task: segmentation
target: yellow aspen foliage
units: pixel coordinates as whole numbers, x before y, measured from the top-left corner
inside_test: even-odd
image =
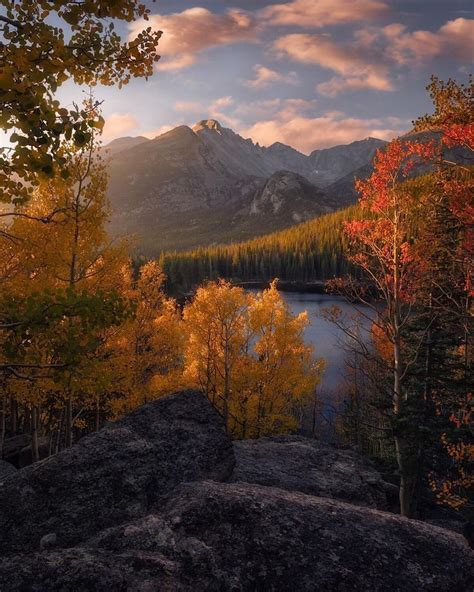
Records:
[[[309,322],[305,313],[294,316],[278,291],[274,281],[268,289],[257,295],[247,293],[242,289],[222,280],[199,288],[193,301],[185,307],[183,315],[186,340],[184,348],[185,375],[190,382],[203,391],[222,415],[231,434],[238,438],[258,437],[269,434],[293,432],[298,428],[303,410],[312,398],[324,366],[323,361],[315,361],[312,348],[304,343],[304,330]]]
[[[130,269],[124,270],[124,292],[129,300],[135,304],[135,315],[117,329],[111,329],[106,347],[109,351],[107,357],[112,379],[112,391],[117,394],[108,403],[113,417],[117,417],[164,394],[177,390],[177,386],[183,385],[182,358],[183,341],[181,316],[175,302],[165,296],[163,289],[164,275],[156,262],[152,261],[142,266],[137,281],[133,280]]]
[[[128,263],[124,244],[112,245],[104,227],[110,214],[106,196],[107,178],[104,164],[99,155],[96,142],[93,138],[86,147],[80,148],[65,144],[63,152],[70,162],[71,175],[66,179],[55,178],[40,183],[28,204],[19,208],[8,231],[15,239],[14,250],[2,253],[0,265],[10,273],[2,276],[2,316],[12,317],[15,303],[24,308],[24,318],[36,312],[29,325],[20,317],[19,326],[25,325],[25,330],[1,335],[10,342],[2,349],[16,353],[11,372],[17,362],[37,368],[48,368],[49,372],[35,371],[35,388],[30,390],[29,400],[22,395],[23,388],[18,381],[10,385],[15,401],[26,406],[37,406],[38,392],[43,392],[40,403],[48,401],[51,406],[64,407],[65,417],[63,421],[66,446],[71,444],[74,423],[82,414],[95,405],[98,389],[105,389],[107,374],[99,371],[100,359],[97,354],[105,339],[105,329],[119,322],[123,315],[125,302],[120,296],[122,269]],[[52,379],[56,383],[55,397],[49,383]]]
[[[257,437],[270,434],[283,433],[296,430],[305,406],[310,403],[324,367],[323,361],[314,361],[313,348],[304,342],[304,331],[309,323],[307,313],[303,312],[295,316],[278,291],[276,281],[273,281],[269,288],[253,298],[248,311],[249,326],[254,340],[253,349],[254,354],[253,361],[255,388],[250,404],[251,412],[249,430],[246,436]]]

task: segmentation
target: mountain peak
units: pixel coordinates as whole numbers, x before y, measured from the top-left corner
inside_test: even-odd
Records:
[[[221,133],[223,129],[221,125],[217,120],[213,119],[208,119],[206,120],[202,120],[193,126],[193,131],[197,133],[198,132],[205,129],[214,130]]]

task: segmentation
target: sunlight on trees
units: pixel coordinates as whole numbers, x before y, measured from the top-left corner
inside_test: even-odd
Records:
[[[268,289],[255,296],[222,280],[199,288],[194,299],[184,310],[184,327],[187,337],[185,348],[185,373],[195,385],[204,391],[213,405],[221,412],[230,432],[238,438],[254,437],[294,431],[299,426],[303,409],[311,401],[324,367],[323,361],[314,361],[312,348],[305,343],[303,332],[309,321],[304,313],[294,317],[277,289],[274,281]]]

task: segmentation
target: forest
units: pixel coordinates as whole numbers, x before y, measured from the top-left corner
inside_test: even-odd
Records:
[[[285,281],[307,283],[343,276],[350,272],[356,273],[356,269],[345,256],[348,245],[348,239],[343,231],[344,222],[353,219],[357,219],[362,215],[357,205],[309,221],[272,234],[253,239],[245,242],[198,249],[188,252],[163,253],[157,261],[167,277],[167,289],[174,294],[185,293],[206,280],[214,280],[222,277],[236,282],[257,281],[269,281],[275,278]]]
[[[473,202],[474,177],[472,165],[444,161],[443,147],[461,146],[472,155],[474,148],[474,86],[433,78],[429,86],[434,112],[415,121],[415,130],[441,130],[442,142],[396,139],[376,155],[372,176],[358,182],[359,205],[248,242],[200,249],[187,253],[165,253],[156,261],[133,263],[127,239],[117,241],[108,235],[107,165],[100,152],[103,121],[100,104],[91,93],[82,106],[62,107],[53,94],[69,78],[82,85],[124,85],[133,77],[151,76],[160,35],[147,28],[133,41],[122,42],[112,28],[105,33],[103,19],[108,16],[128,22],[147,16],[147,9],[133,1],[66,3],[42,1],[11,6],[2,21],[8,51],[2,55],[2,126],[10,132],[11,147],[0,156],[1,210],[0,243],[0,458],[6,456],[5,444],[16,436],[26,437],[33,462],[61,451],[108,423],[164,395],[188,388],[200,389],[222,418],[231,437],[237,440],[298,432],[305,409],[312,402],[325,365],[303,338],[308,315],[293,315],[274,282],[256,296],[234,284],[250,280],[327,281],[327,290],[368,305],[374,312],[369,346],[354,335],[349,380],[338,410],[338,445],[352,446],[389,464],[399,477],[400,514],[415,518],[421,489],[429,485],[440,501],[473,518],[472,364],[472,320]],[[67,45],[61,32],[41,17],[52,6],[72,31],[74,43]],[[335,324],[350,331],[336,308],[326,313]],[[44,64],[33,77],[29,70],[32,59]],[[429,172],[414,178],[411,171],[420,165]],[[183,305],[172,296],[192,291]]]

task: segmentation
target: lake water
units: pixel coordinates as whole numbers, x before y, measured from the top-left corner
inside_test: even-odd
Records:
[[[313,346],[315,358],[323,358],[327,363],[320,383],[317,388],[317,398],[320,402],[318,413],[318,437],[331,440],[333,428],[332,420],[336,403],[335,395],[344,382],[346,369],[345,359],[347,354],[343,346],[348,344],[348,338],[342,330],[322,316],[323,309],[337,306],[345,320],[345,325],[354,328],[357,324],[355,317],[359,317],[361,338],[368,342],[371,322],[373,315],[372,309],[359,304],[355,306],[348,302],[343,297],[324,294],[300,292],[280,292],[290,306],[292,313],[297,314],[306,311],[308,315],[309,324],[305,331],[305,340]],[[304,413],[302,432],[306,433],[313,432],[313,411],[312,406]],[[249,289],[250,292],[257,292],[257,289]],[[358,311],[363,312],[362,316],[358,315]]]
[[[307,311],[310,323],[305,332],[305,339],[315,347],[315,357],[326,359],[326,368],[320,385],[318,389],[324,399],[336,390],[344,379],[345,355],[343,344],[347,339],[343,331],[330,322],[321,317],[323,308],[339,307],[343,314],[347,317],[353,316],[357,309],[342,297],[323,294],[294,292],[280,292],[290,306],[294,315]],[[370,316],[370,310],[358,304],[357,308]],[[369,325],[369,321],[362,319],[362,325],[366,330]]]

